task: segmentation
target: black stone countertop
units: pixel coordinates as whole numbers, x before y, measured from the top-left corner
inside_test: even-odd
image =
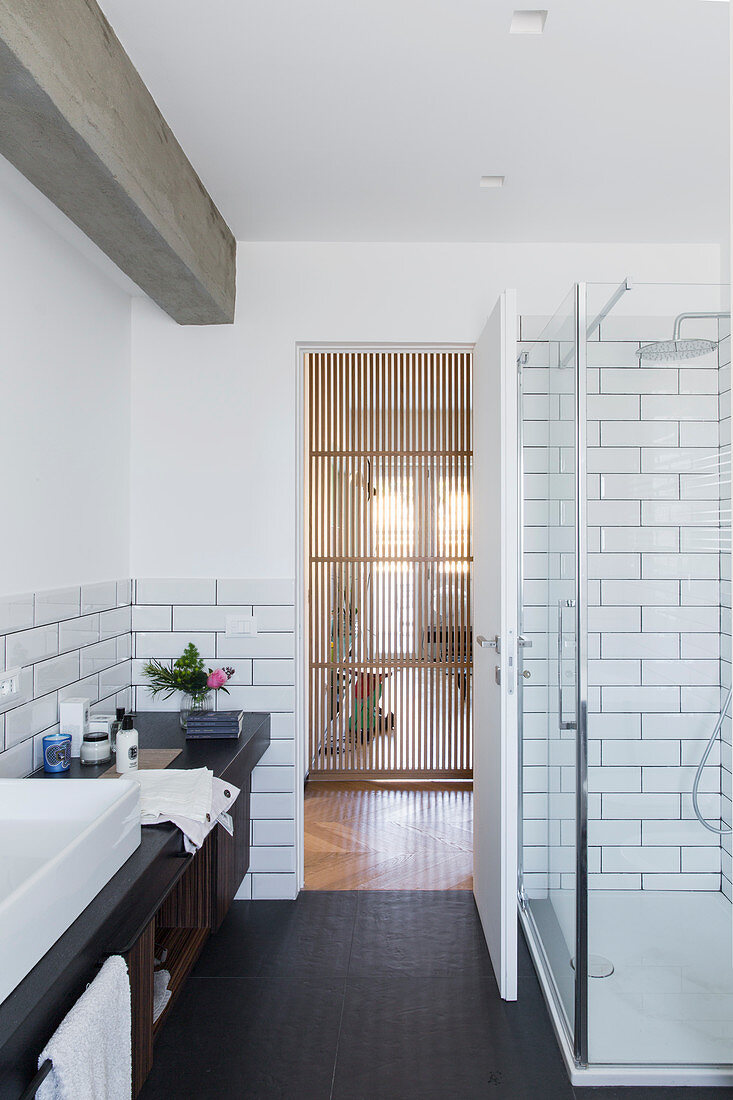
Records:
[[[140,846],[13,992],[0,1005],[0,1098],[17,1054],[17,1043],[9,1040],[33,1014],[43,1030],[42,1017],[48,1017],[48,1036],[54,1029],[53,1019],[67,1010],[60,1002],[68,1001],[68,976],[70,971],[80,974],[81,992],[97,966],[110,954],[125,952],[145,925],[167,892],[191,859],[184,851],[182,834],[174,825],[143,826]],[[175,769],[208,767],[221,778],[241,753],[247,752],[250,771],[269,745],[269,713],[246,713],[240,739],[186,741],[176,712],[148,712],[135,715],[140,748],[181,748],[181,754],[168,766]],[[62,782],[67,778],[98,778],[111,765],[83,766],[74,758],[69,771],[55,776],[37,770],[31,778]]]

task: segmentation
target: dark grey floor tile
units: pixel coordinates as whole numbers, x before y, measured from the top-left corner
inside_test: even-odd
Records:
[[[344,980],[296,978],[190,978],[156,1043],[154,1067],[140,1096],[141,1100],[210,1100],[228,1098],[282,1098],[286,1100],[329,1100],[344,993]]]
[[[357,905],[356,895],[344,892],[302,892],[296,901],[234,902],[218,934],[209,940],[195,970],[196,976],[335,975],[344,976],[347,971]]]
[[[619,1100],[729,1100],[730,1089],[597,1089],[571,1088],[524,939],[519,942],[519,1001],[504,1003],[499,997],[471,893],[414,892],[302,893],[296,902],[236,902],[219,934],[210,941],[156,1045],[155,1064],[140,1100],[331,1100]]]
[[[386,975],[390,974],[439,977],[467,973],[493,974],[472,894],[468,891],[442,892],[363,892],[359,894],[349,972],[350,976]]]
[[[218,933],[208,940],[194,971],[194,976],[231,976],[254,977],[258,974],[264,959],[280,946],[294,918],[294,903],[285,901],[264,901],[255,903],[244,901],[233,903]]]
[[[574,1092],[575,1100],[729,1100],[733,1095],[733,1089],[724,1088],[672,1087],[621,1087],[581,1088],[575,1087]]]
[[[545,1095],[564,1100],[572,1100],[573,1092],[546,1008],[544,1000],[524,939],[520,932],[518,943],[518,1000],[514,1002],[502,1002],[509,1042],[520,1067],[522,1086],[530,1096],[541,1097]]]
[[[443,978],[385,975],[347,980],[346,993],[334,1082],[333,1100],[388,1100],[393,1097],[402,1100],[495,1098],[502,1100],[572,1100],[572,1092],[566,1080],[542,1080],[542,1091],[537,1091],[538,1076],[523,1081],[523,1069],[513,1049],[503,1004],[495,992],[495,985],[488,975],[467,974]]]

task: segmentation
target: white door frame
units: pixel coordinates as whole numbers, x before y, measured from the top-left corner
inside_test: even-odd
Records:
[[[308,391],[304,360],[307,353],[323,351],[360,352],[439,351],[473,352],[474,343],[461,341],[441,342],[380,342],[317,341],[313,342],[297,342],[295,346],[296,394],[295,417],[295,433],[296,447],[295,462],[296,484],[295,511],[296,533],[295,556],[295,819],[296,845],[296,886],[298,892],[304,887],[304,804],[305,766],[308,743],[307,733],[309,716],[308,668],[309,660],[307,631],[305,627],[308,621],[306,578],[308,548],[305,533],[305,511],[308,489],[309,468],[306,457],[307,443],[305,424],[305,410]]]

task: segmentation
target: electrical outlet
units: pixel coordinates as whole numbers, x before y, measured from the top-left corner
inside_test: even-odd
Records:
[[[226,618],[226,636],[230,638],[245,637],[253,636],[257,634],[257,623],[255,615],[228,615]]]
[[[21,692],[21,668],[16,668],[0,672],[0,703],[6,703]]]

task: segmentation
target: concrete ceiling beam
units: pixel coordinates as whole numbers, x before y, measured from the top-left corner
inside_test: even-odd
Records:
[[[198,325],[230,323],[234,320],[236,241],[95,0],[0,0],[0,152],[97,244],[146,294],[179,323]]]

